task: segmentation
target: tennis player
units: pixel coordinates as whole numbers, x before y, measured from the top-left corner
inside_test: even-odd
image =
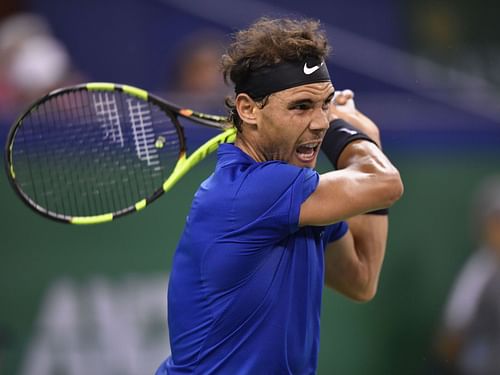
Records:
[[[261,19],[247,29],[239,32],[222,61],[224,77],[235,85],[235,97],[227,100],[238,134],[236,142],[220,146],[215,172],[202,183],[195,195],[185,228],[175,253],[168,291],[168,320],[172,354],[158,369],[157,374],[315,374],[319,348],[321,298],[324,284],[357,301],[367,301],[374,297],[385,250],[388,226],[387,208],[401,197],[403,188],[399,173],[380,149],[379,132],[374,123],[354,108],[351,92],[345,91],[336,96],[325,61],[330,48],[318,22],[309,20]],[[321,146],[336,170],[319,175],[314,169]]]

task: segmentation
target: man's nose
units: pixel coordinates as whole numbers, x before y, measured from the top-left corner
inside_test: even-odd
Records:
[[[316,111],[311,121],[310,125],[310,129],[313,130],[324,130],[328,129],[329,125],[329,111],[321,108]]]

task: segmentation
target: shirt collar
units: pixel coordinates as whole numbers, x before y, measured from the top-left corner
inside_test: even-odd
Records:
[[[257,162],[243,151],[241,149],[230,143],[224,143],[219,146],[217,153],[218,160],[217,163],[217,167],[223,167],[235,163],[240,164],[249,165]]]

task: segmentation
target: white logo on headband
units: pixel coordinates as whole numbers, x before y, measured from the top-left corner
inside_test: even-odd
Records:
[[[324,60],[321,64],[313,66],[314,67],[308,67],[307,62],[304,65],[303,70],[304,74],[309,75],[313,73],[319,69],[324,64]]]

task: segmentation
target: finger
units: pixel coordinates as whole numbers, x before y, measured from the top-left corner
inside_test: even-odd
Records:
[[[334,104],[339,105],[344,105],[350,100],[354,98],[354,94],[352,90],[347,89],[345,90],[336,91],[334,95]]]
[[[346,89],[342,91],[342,95],[348,97],[346,98],[353,99],[354,97],[354,93],[353,91],[349,89]]]

